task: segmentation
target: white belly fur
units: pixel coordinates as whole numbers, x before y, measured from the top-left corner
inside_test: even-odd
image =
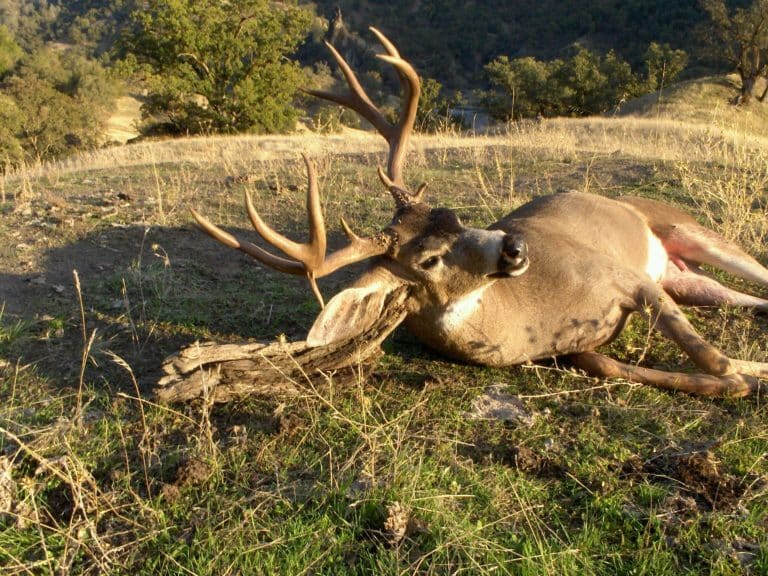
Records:
[[[659,282],[664,278],[669,259],[667,253],[660,240],[648,229],[647,235],[648,245],[648,257],[645,268],[646,273],[650,276],[653,281]]]

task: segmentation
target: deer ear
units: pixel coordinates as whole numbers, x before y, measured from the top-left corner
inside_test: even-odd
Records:
[[[380,318],[389,294],[403,283],[392,275],[366,274],[358,280],[357,285],[346,289],[334,296],[327,304],[315,321],[306,339],[307,346],[318,347],[360,336]]]

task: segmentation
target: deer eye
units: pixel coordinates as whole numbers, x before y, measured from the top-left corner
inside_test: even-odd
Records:
[[[438,264],[440,260],[440,256],[431,256],[420,263],[420,267],[425,270],[431,269]]]

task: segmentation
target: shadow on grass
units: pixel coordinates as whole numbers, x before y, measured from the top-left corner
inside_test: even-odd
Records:
[[[320,308],[303,278],[285,275],[263,267],[242,253],[220,245],[192,227],[114,226],[96,231],[72,243],[50,249],[42,257],[36,273],[24,274],[0,273],[0,307],[4,307],[0,323],[0,353],[9,363],[34,364],[51,382],[64,388],[77,386],[84,348],[87,344],[91,358],[87,380],[94,382],[112,382],[116,375],[109,360],[114,353],[127,362],[145,389],[154,382],[164,358],[196,340],[239,341],[244,339],[271,340],[282,334],[293,340],[303,339]],[[322,281],[321,287],[327,298],[359,272],[359,265]],[[252,230],[230,230],[241,238],[255,241]],[[344,243],[343,237],[331,237],[328,242],[333,248]],[[133,386],[122,368],[121,385]]]

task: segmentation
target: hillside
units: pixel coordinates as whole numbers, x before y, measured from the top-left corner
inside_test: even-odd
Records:
[[[728,102],[734,96],[733,79],[729,77],[708,77],[670,85],[659,94],[652,94],[623,103],[617,111],[607,117],[626,118],[627,122],[606,122],[598,118],[551,120],[537,130],[543,141],[537,146],[546,146],[547,131],[556,125],[554,132],[562,136],[564,126],[572,126],[574,132],[587,133],[601,129],[615,135],[604,145],[603,152],[627,148],[627,143],[616,140],[629,123],[640,133],[656,128],[666,134],[686,134],[685,139],[695,138],[708,139],[713,130],[720,134],[740,134],[739,138],[768,137],[768,107],[757,104],[746,108],[734,106]],[[147,141],[124,149],[114,148],[85,155],[67,164],[74,166],[92,165],[96,166],[109,165],[126,166],[151,162],[179,162],[186,159],[192,162],[200,162],[213,153],[210,147],[219,147],[224,155],[250,155],[253,159],[270,160],[288,158],[297,148],[312,154],[322,153],[329,145],[337,154],[385,149],[376,134],[345,128],[340,134],[324,136],[302,133],[290,136],[248,136],[213,138],[190,138],[160,142]],[[139,101],[132,97],[120,98],[118,107],[108,124],[108,140],[121,143],[138,135],[135,128],[140,119]],[[490,146],[493,139],[480,136],[462,138],[444,134],[435,136],[419,135],[416,140],[418,148]],[[633,153],[644,155],[652,154],[667,159],[684,157],[686,149],[675,142],[676,136],[670,136],[670,147],[660,149],[640,144]],[[490,133],[505,129],[501,126],[490,127]]]
[[[618,112],[619,116],[651,118],[657,117],[698,124],[733,129],[761,136],[768,136],[768,107],[758,101],[747,107],[737,107],[731,103],[737,91],[737,78],[733,76],[709,77],[677,83],[666,88],[660,93],[655,93],[624,103]]]
[[[316,165],[332,249],[344,242],[337,223],[342,215],[357,233],[373,233],[392,219],[392,205],[374,173],[385,156],[380,138],[351,130],[338,135],[247,136],[181,139],[112,148],[0,177],[0,569],[6,574],[337,574],[588,574],[761,574],[768,570],[765,516],[768,479],[768,409],[762,399],[711,399],[671,393],[618,380],[594,380],[554,362],[492,370],[446,361],[400,330],[385,344],[386,354],[371,371],[297,378],[290,396],[274,390],[219,406],[206,400],[160,405],[152,395],[164,357],[199,341],[302,340],[320,309],[302,278],[287,278],[206,237],[192,225],[188,207],[198,208],[232,232],[256,241],[243,205],[243,193],[249,191],[265,221],[294,238],[306,238],[306,178],[297,153],[308,152]],[[648,117],[569,119],[520,123],[495,136],[417,136],[406,170],[409,183],[430,182],[429,201],[455,208],[468,225],[485,225],[534,196],[574,189],[610,196],[633,194],[669,201],[768,262],[768,208],[765,199],[768,139],[704,115],[704,123],[663,118],[644,109]],[[766,362],[766,318],[740,309],[687,311],[704,337],[734,357]],[[668,370],[694,370],[678,348],[637,318],[605,352],[628,363]],[[321,291],[330,296],[357,274],[351,269],[321,280]],[[508,408],[502,422],[485,408],[501,400]]]
[[[695,0],[664,1],[640,0],[624,3],[590,0],[577,6],[559,0],[507,3],[489,0],[470,2],[343,2],[338,7],[327,2],[309,5],[289,52],[276,60],[281,66],[297,59],[303,70],[295,75],[280,72],[276,77],[296,79],[284,85],[273,82],[260,83],[244,76],[227,77],[227,65],[219,69],[213,64],[250,61],[246,53],[221,58],[217,46],[234,46],[235,41],[183,49],[190,54],[200,53],[208,75],[222,74],[217,81],[196,82],[197,73],[179,60],[173,48],[164,57],[171,66],[148,73],[155,47],[142,54],[138,38],[116,45],[115,40],[126,35],[131,13],[142,5],[134,0],[87,0],[66,3],[55,1],[25,4],[14,0],[0,1],[0,22],[11,59],[0,88],[7,116],[1,144],[6,166],[50,160],[109,142],[124,142],[136,136],[137,101],[115,97],[126,88],[115,83],[115,69],[134,74],[127,85],[145,93],[144,105],[158,124],[142,127],[147,134],[193,134],[290,131],[298,117],[310,117],[328,125],[340,122],[336,111],[317,107],[315,102],[293,97],[297,87],[330,87],[340,74],[321,41],[330,37],[357,71],[373,99],[382,104],[387,115],[396,104],[391,94],[398,90],[393,73],[374,56],[378,48],[366,28],[373,23],[388,33],[426,81],[419,124],[435,128],[450,121],[449,107],[470,105],[498,118],[585,115],[612,109],[623,96],[651,89],[657,80],[644,76],[662,56],[683,63],[685,55],[660,48],[644,67],[643,54],[650,41],[666,43],[690,51],[689,74],[699,73],[712,63],[702,60],[695,31],[703,18]],[[501,61],[491,72],[484,67],[500,54],[514,58],[531,54],[541,59],[559,58],[555,63],[531,62],[508,67]],[[663,112],[650,96],[637,106],[638,114],[647,116]],[[661,102],[666,111],[677,88],[663,92]],[[539,79],[510,85],[503,80],[510,76]],[[632,113],[634,103],[623,104],[620,114]],[[103,124],[114,104],[116,110],[108,127]],[[278,37],[284,39],[286,27],[276,27]],[[200,38],[215,38],[216,33],[205,33]],[[670,65],[670,77],[680,69]],[[453,91],[457,88],[464,92],[460,99]],[[614,49],[620,57],[604,55]],[[124,56],[127,60],[110,70]]]
[[[352,0],[322,0],[314,2],[300,1],[326,22],[333,19],[339,7],[351,34],[365,38],[368,26],[376,26],[397,39],[402,50],[411,57],[423,73],[452,89],[477,88],[481,81],[483,65],[502,54],[512,57],[529,55],[544,59],[563,56],[577,43],[604,52],[613,49],[634,66],[639,66],[649,42],[667,43],[693,54],[700,54],[700,38],[693,32],[704,17],[697,0],[633,0],[625,2],[610,0],[586,0],[577,4],[564,0],[528,0],[511,2],[496,0],[434,1],[395,0],[387,3]],[[130,13],[141,4],[135,0],[80,0],[73,2],[50,0],[46,2],[26,3],[15,0],[1,0],[0,21],[31,44],[42,41],[62,41],[77,44],[100,56],[108,54],[124,29]],[[322,23],[318,22],[301,54],[306,64],[325,56],[320,40]],[[700,69],[713,64],[697,56],[695,66]]]
[[[483,66],[501,54],[512,57],[531,56],[543,59],[567,56],[577,44],[605,53],[612,49],[635,67],[640,67],[646,49],[651,42],[666,43],[696,55],[694,66],[700,70],[712,64],[700,57],[701,45],[694,31],[704,17],[697,0],[635,0],[627,2],[608,0],[589,0],[575,4],[564,0],[544,0],[508,2],[496,0],[453,1],[441,2],[402,0],[384,3],[350,0],[322,0],[315,3],[319,15],[331,19],[339,6],[349,32],[366,38],[365,31],[372,24],[397,40],[399,46],[426,76],[435,78],[449,88],[464,90],[478,88],[484,81]]]

